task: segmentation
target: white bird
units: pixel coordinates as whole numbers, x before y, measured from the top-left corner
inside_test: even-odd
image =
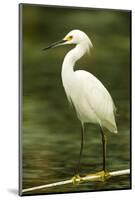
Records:
[[[105,178],[107,173],[106,166],[106,136],[104,132],[104,128],[108,129],[110,132],[117,133],[117,128],[115,120],[115,107],[112,99],[109,93],[102,83],[98,80],[95,76],[88,72],[83,70],[74,70],[75,63],[78,60],[92,48],[92,43],[88,36],[82,31],[78,30],[72,30],[61,40],[53,44],[48,47],[42,50],[46,50],[57,46],[69,44],[75,44],[74,48],[68,52],[64,59],[62,66],[62,82],[69,102],[74,108],[76,112],[77,116],[81,123],[81,130],[82,135],[81,140],[81,145],[79,159],[77,164],[75,180],[79,177],[79,173],[80,163],[83,147],[83,143],[84,127],[85,123],[91,123],[98,124],[102,135],[103,153],[103,169],[101,173],[103,172]]]

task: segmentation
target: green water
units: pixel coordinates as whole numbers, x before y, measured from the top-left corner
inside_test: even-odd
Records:
[[[94,47],[90,55],[83,58],[77,64],[76,69],[83,69],[90,72],[100,79],[109,91],[113,98],[118,111],[116,118],[119,133],[116,135],[107,131],[107,166],[108,170],[118,170],[130,168],[130,25],[130,13],[117,11],[78,10],[68,9],[64,10],[57,8],[47,8],[28,6],[24,6],[23,11],[23,23],[22,74],[22,150],[23,166],[22,171],[23,189],[68,179],[74,175],[74,170],[78,159],[80,146],[80,123],[77,119],[73,110],[69,107],[61,81],[61,67],[64,56],[72,47],[68,46],[60,47],[47,52],[42,52],[42,48],[46,47],[47,45],[60,39],[71,30],[75,27],[85,31],[91,37]],[[85,142],[80,173],[81,175],[96,172],[102,169],[102,148],[101,137],[98,126],[89,123],[86,127]],[[130,188],[130,176],[122,176],[110,179],[105,182],[89,182],[78,185],[69,185],[31,192],[28,194],[82,191],[90,191],[114,189],[123,189]]]

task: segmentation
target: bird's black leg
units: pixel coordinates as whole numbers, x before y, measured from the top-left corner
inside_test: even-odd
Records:
[[[106,172],[106,146],[107,140],[106,136],[101,127],[100,128],[100,129],[102,137],[102,141],[103,155],[103,171]]]
[[[84,124],[82,124],[81,129],[81,145],[80,150],[79,157],[76,168],[75,169],[75,176],[73,178],[73,183],[79,183],[80,182],[80,178],[79,174],[81,161],[82,154],[83,150],[84,142]]]
[[[100,127],[100,130],[102,138],[102,144],[103,158],[103,166],[102,171],[97,172],[92,175],[98,175],[98,179],[97,180],[101,181],[105,182],[104,181],[110,177],[110,175],[108,171],[106,169],[106,147],[107,139],[105,133],[103,131],[102,127]]]
[[[84,124],[82,124],[81,129],[81,144],[79,156],[78,162],[76,168],[75,172],[77,173],[75,174],[79,174],[80,167],[82,154],[83,150],[84,142]]]

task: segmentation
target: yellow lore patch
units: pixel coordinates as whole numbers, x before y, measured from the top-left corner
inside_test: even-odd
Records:
[[[67,41],[68,41],[72,40],[73,36],[67,36],[63,39]]]

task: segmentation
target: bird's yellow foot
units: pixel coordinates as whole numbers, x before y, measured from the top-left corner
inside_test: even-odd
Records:
[[[110,178],[110,175],[108,171],[105,171],[103,170],[94,174],[99,176],[98,179],[98,180],[103,182],[109,178]]]
[[[110,178],[110,175],[108,171],[106,171],[102,170],[102,171],[97,172],[93,174],[90,174],[90,176],[94,176],[96,181],[102,181],[103,182]]]
[[[81,178],[79,174],[77,174],[73,176],[72,179],[73,184],[76,185],[80,183],[81,182]]]

